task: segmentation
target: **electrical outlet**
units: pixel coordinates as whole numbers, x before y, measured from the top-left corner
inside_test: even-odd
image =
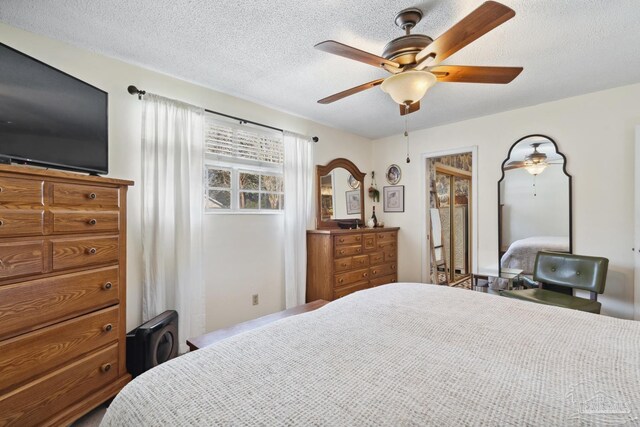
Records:
[[[252,305],[258,305],[259,303],[259,295],[257,294],[253,294],[252,297]]]

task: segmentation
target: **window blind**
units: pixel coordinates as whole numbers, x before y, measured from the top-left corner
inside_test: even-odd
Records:
[[[212,114],[207,114],[205,122],[205,148],[208,157],[221,160],[268,166],[277,166],[283,164],[283,138],[281,132],[259,129],[249,125],[243,125],[214,118]]]

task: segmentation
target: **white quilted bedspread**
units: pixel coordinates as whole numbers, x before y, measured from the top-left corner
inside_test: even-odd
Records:
[[[381,425],[385,426],[450,425],[639,425],[640,412],[640,323],[515,300],[467,290],[420,284],[392,284],[352,294],[313,312],[288,318],[180,357],[151,370],[127,385],[111,404],[103,420],[102,426],[201,426],[225,425],[300,426],[323,425],[340,426]]]

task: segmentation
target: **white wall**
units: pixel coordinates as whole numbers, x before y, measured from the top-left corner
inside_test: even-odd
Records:
[[[498,241],[497,224],[497,182],[500,177],[500,165],[507,155],[509,147],[522,136],[537,133],[546,134],[556,141],[560,150],[568,158],[567,170],[573,177],[573,225],[574,253],[607,256],[610,260],[609,271],[605,293],[601,298],[604,313],[630,319],[633,315],[634,287],[633,283],[634,171],[634,126],[640,123],[640,84],[623,87],[432,128],[411,133],[411,164],[403,163],[406,148],[401,134],[374,141],[374,170],[383,172],[390,163],[402,164],[403,176],[400,184],[405,186],[405,213],[379,213],[387,225],[400,226],[399,243],[399,279],[403,281],[419,281],[421,277],[422,201],[420,177],[420,153],[478,145],[478,208],[479,266],[497,266]],[[424,102],[430,102],[428,93]]]
[[[0,41],[25,53],[109,92],[109,152],[110,176],[134,180],[138,184],[130,189],[128,200],[128,254],[127,329],[133,328],[141,322],[141,310],[140,183],[141,169],[140,140],[141,103],[125,89],[131,84],[148,91],[203,107],[307,135],[317,135],[320,139],[315,148],[316,163],[324,164],[336,157],[348,158],[364,171],[371,170],[371,146],[369,140],[196,85],[27,32],[0,23]],[[207,215],[205,221],[207,283],[207,329],[211,330],[280,310],[284,308],[282,247],[283,224],[282,215]],[[251,293],[260,293],[260,305],[251,306]]]
[[[569,225],[569,179],[562,170],[562,165],[552,164],[535,177],[527,172],[525,168],[518,168],[505,171],[505,177],[501,184],[502,197],[501,197],[503,221],[503,245],[507,246],[517,240],[529,237],[540,236],[557,236],[568,237]]]

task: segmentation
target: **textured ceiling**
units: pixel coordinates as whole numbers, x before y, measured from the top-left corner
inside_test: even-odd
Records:
[[[436,37],[481,4],[480,0],[426,0],[421,2],[378,0],[271,0],[218,0],[0,0],[0,20],[8,24],[197,83],[227,93],[371,138],[400,133],[404,127],[396,105],[378,87],[329,105],[316,104],[317,99],[386,75],[382,70],[312,49],[313,45],[324,40],[333,39],[379,55],[386,42],[403,34],[393,23],[394,15],[403,8],[414,6],[422,9],[426,15],[413,32]],[[409,116],[410,129],[419,129],[622,85],[640,82],[640,0],[503,0],[517,12],[514,18],[447,59],[444,64],[475,65],[524,66],[524,72],[510,85],[438,83],[425,97],[420,111]]]

